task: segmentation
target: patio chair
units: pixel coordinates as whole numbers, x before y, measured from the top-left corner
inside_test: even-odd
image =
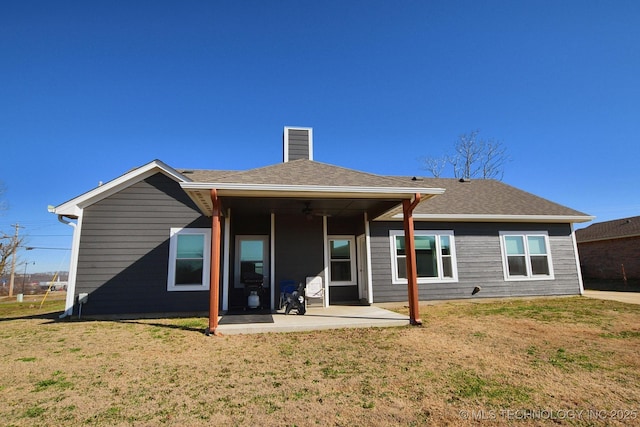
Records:
[[[292,280],[282,280],[279,285],[280,289],[280,297],[278,306],[278,310],[282,309],[285,305],[286,299],[287,294],[291,294],[296,288],[296,281]]]
[[[306,278],[306,283],[305,296],[307,306],[312,302],[309,300],[320,300],[320,304],[324,307],[324,292],[323,281],[321,276],[311,276]]]

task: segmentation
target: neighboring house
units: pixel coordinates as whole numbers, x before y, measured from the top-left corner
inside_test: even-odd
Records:
[[[50,210],[74,229],[66,314],[71,314],[80,294],[89,294],[82,314],[194,312],[210,309],[210,322],[217,322],[218,312],[247,307],[248,288],[260,282],[261,306],[277,309],[282,283],[287,280],[298,282],[315,277],[321,278],[323,294],[323,305],[409,301],[412,322],[418,321],[417,300],[470,298],[476,287],[476,297],[491,297],[581,294],[582,286],[573,223],[590,221],[592,217],[493,180],[429,179],[375,175],[314,161],[312,128],[284,128],[284,162],[246,171],[189,170],[175,169],[157,159]]]
[[[632,217],[597,223],[592,224],[585,228],[576,230],[576,235],[583,277],[591,279],[620,280],[635,279],[640,279],[640,216]]]

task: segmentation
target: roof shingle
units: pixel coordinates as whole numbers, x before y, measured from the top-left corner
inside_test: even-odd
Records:
[[[416,210],[416,214],[484,215],[508,215],[519,216],[523,215],[546,216],[588,216],[588,215],[511,186],[499,181],[491,179],[480,179],[461,182],[459,179],[449,178],[423,178],[422,186],[445,188],[445,193],[431,199],[426,203],[420,204]]]
[[[393,177],[378,175],[327,164],[306,159],[300,159],[245,171],[240,171],[222,174],[217,174],[212,171],[194,171],[188,176],[196,182],[205,182],[251,184],[280,185],[323,186],[341,186],[395,188],[400,187],[425,187],[419,183]]]
[[[244,171],[210,171],[198,170],[190,171],[188,176],[196,182],[320,186],[331,186],[429,188],[445,188],[445,193],[432,198],[417,207],[415,213],[428,215],[527,216],[549,216],[588,217],[588,215],[508,185],[496,180],[482,179],[461,182],[453,178],[417,178],[394,176],[385,176],[362,172],[305,159],[301,159]]]
[[[585,228],[576,230],[576,239],[578,243],[600,240],[623,238],[636,236],[640,236],[640,216],[636,216],[603,222],[595,223]]]

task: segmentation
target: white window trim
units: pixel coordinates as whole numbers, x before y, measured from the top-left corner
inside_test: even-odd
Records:
[[[417,277],[417,284],[445,283],[453,283],[458,282],[458,274],[456,248],[455,243],[455,239],[453,230],[414,230],[414,236],[436,236],[436,245],[438,268],[438,277],[429,278],[425,277]],[[409,280],[398,277],[397,264],[397,259],[396,236],[404,236],[404,230],[389,230],[392,277],[392,284],[407,284]],[[453,277],[442,277],[443,268],[442,261],[442,256],[440,236],[448,236],[450,240],[451,260]]]
[[[329,286],[353,286],[357,285],[357,275],[355,251],[355,247],[356,241],[355,236],[351,235],[330,235],[327,237],[328,259],[328,266]],[[332,281],[331,276],[331,261],[330,242],[333,240],[348,240],[350,243],[350,259],[351,275],[352,281]]]
[[[551,280],[555,279],[549,239],[547,231],[500,231],[500,245],[502,257],[503,271],[505,281],[530,281]],[[525,263],[527,272],[527,276],[510,276],[509,273],[508,259],[505,238],[507,236],[519,236],[524,237]],[[549,271],[549,275],[535,275],[531,274],[531,256],[529,253],[527,238],[530,236],[544,237],[545,244],[547,252],[547,258]]]
[[[210,253],[211,249],[211,229],[207,228],[170,228],[169,253],[169,261],[167,283],[167,291],[205,291],[210,289],[210,263],[211,257]],[[178,235],[184,235],[186,234],[198,234],[205,235],[203,253],[203,273],[202,284],[184,285],[175,285],[175,270],[177,251],[177,245]]]

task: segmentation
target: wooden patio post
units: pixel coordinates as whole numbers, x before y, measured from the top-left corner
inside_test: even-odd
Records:
[[[210,193],[212,202],[212,218],[211,241],[210,283],[209,320],[209,325],[205,332],[206,335],[211,335],[218,336],[223,335],[216,330],[218,326],[219,304],[220,257],[221,228],[220,223],[220,217],[221,213],[220,206],[220,202],[218,198],[216,189],[211,189]]]
[[[404,239],[405,243],[406,263],[408,286],[408,297],[410,316],[410,323],[413,325],[422,325],[419,310],[419,300],[417,284],[417,272],[414,234],[413,211],[420,201],[420,194],[416,192],[414,201],[407,200],[403,200]]]

